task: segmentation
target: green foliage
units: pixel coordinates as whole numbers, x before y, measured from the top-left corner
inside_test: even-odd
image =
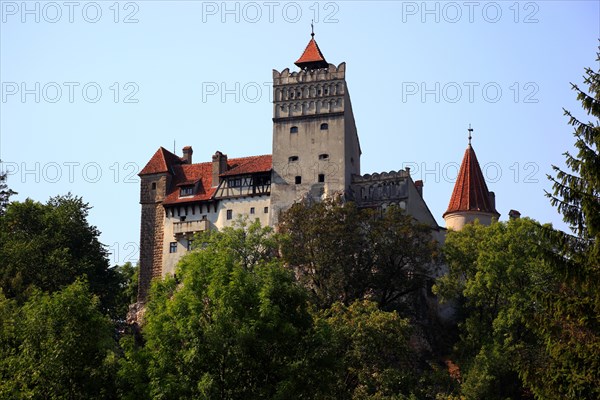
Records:
[[[117,398],[125,400],[134,400],[150,398],[149,391],[150,382],[147,374],[148,368],[149,354],[137,340],[134,332],[129,332],[123,336],[119,342],[122,353],[118,360],[118,370],[116,376],[116,382]]]
[[[569,224],[577,236],[595,241],[597,247],[600,234],[600,125],[600,73],[587,68],[584,82],[588,87],[589,94],[580,89],[577,85],[571,83],[573,90],[577,91],[577,98],[588,115],[595,117],[595,121],[584,122],[576,118],[571,112],[564,110],[569,119],[568,123],[574,127],[575,145],[578,152],[576,156],[571,155],[568,151],[564,153],[567,165],[573,173],[566,172],[553,165],[557,177],[547,176],[553,183],[554,194],[547,193],[552,203],[563,215],[563,219]],[[600,61],[600,54],[599,52],[597,61]]]
[[[600,350],[597,327],[599,311],[597,297],[590,292],[575,294],[564,280],[564,276],[545,256],[554,246],[545,233],[551,227],[541,226],[528,219],[519,219],[486,227],[478,224],[467,225],[459,232],[449,232],[444,249],[450,272],[439,280],[434,288],[443,299],[454,299],[460,308],[459,314],[465,316],[460,325],[462,335],[456,349],[463,374],[462,394],[468,399],[489,399],[520,398],[529,392],[541,399],[564,398],[593,398],[600,395],[596,384],[599,370]]]
[[[11,196],[18,193],[9,188],[6,182],[7,180],[7,173],[0,170],[0,216],[3,216],[10,201]],[[0,165],[2,163],[0,159]]]
[[[134,265],[127,261],[125,264],[112,267],[116,277],[114,301],[114,315],[118,316],[120,319],[124,319],[127,314],[130,305],[136,303],[137,297],[139,274],[139,265]]]
[[[83,199],[70,195],[51,198],[46,205],[28,199],[24,202],[14,202],[9,205],[5,214],[0,219],[0,286],[7,297],[14,298],[21,302],[25,301],[34,288],[49,292],[58,291],[81,277],[87,277],[92,292],[100,296],[103,309],[115,316],[118,293],[118,278],[114,270],[110,269],[105,248],[98,239],[100,233],[97,228],[88,224],[87,218],[90,207]]]
[[[430,228],[419,224],[396,207],[390,207],[381,214],[373,210],[359,209],[352,203],[342,204],[334,199],[314,204],[296,204],[282,214],[280,228],[286,239],[282,245],[282,255],[287,264],[293,266],[300,276],[301,281],[312,291],[315,303],[323,309],[338,301],[347,304],[367,296],[377,301],[380,307],[388,309],[399,308],[406,295],[419,291],[432,274],[436,251]],[[412,297],[404,306],[412,304],[416,298]]]
[[[318,313],[316,323],[320,330],[328,332],[330,336],[329,344],[336,353],[338,362],[333,382],[335,399],[402,399],[414,389],[416,376],[413,363],[414,357],[408,345],[411,330],[408,320],[400,318],[396,312],[387,312],[379,310],[376,303],[367,301],[357,301],[348,306],[336,302],[331,308]]]
[[[76,398],[106,398],[112,395],[112,375],[114,364],[114,345],[113,332],[110,321],[100,312],[98,299],[91,295],[85,283],[78,281],[52,294],[34,291],[29,298],[22,306],[0,294],[0,314],[2,321],[0,336],[0,398],[28,399],[33,398],[69,399]]]
[[[246,399],[253,398],[312,398],[320,383],[310,363],[306,338],[311,336],[312,321],[307,308],[306,293],[295,281],[291,271],[284,269],[273,255],[277,252],[270,230],[255,223],[247,227],[229,229],[204,235],[196,240],[200,248],[184,257],[178,266],[177,279],[168,278],[153,285],[144,328],[150,385],[150,396],[156,398]]]

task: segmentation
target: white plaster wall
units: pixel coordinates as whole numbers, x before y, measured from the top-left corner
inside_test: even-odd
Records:
[[[230,226],[241,216],[247,216],[252,223],[257,217],[263,227],[269,224],[270,204],[269,196],[263,195],[265,196],[258,196],[233,199],[228,199],[220,201],[218,208],[218,215],[214,223],[215,228],[220,229],[224,227]],[[227,210],[232,209],[232,219],[227,221]],[[255,207],[255,214],[250,214],[251,207]],[[264,214],[264,208],[268,206],[268,212]]]
[[[208,212],[205,204],[202,208],[202,212],[200,212],[199,205],[194,205],[194,212],[192,213],[192,206],[188,206],[187,215],[183,206],[180,216],[175,212],[173,217],[168,211],[164,222],[163,253],[163,263],[162,276],[172,275],[175,271],[176,266],[181,257],[187,253],[187,243],[188,239],[184,236],[175,237],[173,233],[173,224],[180,221],[181,216],[186,216],[185,221],[200,221],[204,215],[208,221],[209,229],[221,229],[232,224],[240,215],[248,216],[251,222],[257,217],[263,226],[268,224],[270,211],[269,196],[263,196],[245,197],[241,198],[222,200],[217,204],[217,212],[214,211],[214,207],[211,203]],[[177,242],[177,252],[170,253],[170,242]],[[233,210],[233,218],[227,221],[227,209]],[[251,206],[255,208],[255,214],[251,216],[250,211]],[[264,207],[269,207],[269,212],[264,214]]]
[[[472,211],[462,211],[464,212],[459,212],[448,214],[444,217],[446,224],[446,229],[451,229],[456,231],[461,230],[466,224],[473,223],[477,219],[481,224],[485,225],[489,225],[492,223],[493,217],[491,214],[482,212]]]

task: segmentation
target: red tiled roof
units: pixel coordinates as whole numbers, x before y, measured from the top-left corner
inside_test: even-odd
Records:
[[[324,68],[328,67],[328,64],[313,37],[309,42],[301,56],[295,63],[299,68]]]
[[[228,165],[229,169],[220,176],[230,176],[250,173],[267,172],[272,169],[272,155],[262,155],[260,156],[253,156],[247,157],[228,160]]]
[[[194,164],[184,164],[174,167],[174,178],[169,192],[162,204],[171,204],[193,202],[211,199],[216,189],[212,187],[212,162],[205,162]],[[193,196],[179,197],[180,189],[180,184],[189,182],[191,181],[199,181],[197,190]]]
[[[470,143],[465,152],[453,191],[448,208],[444,215],[455,212],[466,211],[477,211],[491,213],[499,216],[499,215],[492,203],[489,192],[475,153]]]
[[[143,175],[159,173],[169,172],[171,166],[181,164],[181,160],[179,157],[162,147],[160,147],[141,171],[138,175]]]
[[[180,164],[172,168],[174,175],[170,190],[162,204],[177,204],[195,202],[208,200],[212,198],[216,190],[212,185],[212,162],[203,162],[205,163],[187,164]],[[228,171],[220,176],[228,176],[242,174],[247,174],[270,171],[272,167],[272,155],[263,155],[238,158],[233,158],[228,160]],[[198,182],[198,188],[193,196],[187,196],[180,198],[179,196],[180,186],[191,182]]]

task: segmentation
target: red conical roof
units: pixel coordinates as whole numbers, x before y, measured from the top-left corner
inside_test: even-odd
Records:
[[[294,63],[301,69],[310,69],[327,68],[329,64],[328,64],[313,37],[309,42],[300,58]]]
[[[496,210],[491,199],[490,194],[478,162],[475,152],[470,144],[469,144],[465,152],[450,201],[447,211],[442,215],[444,216],[450,213],[465,211],[476,211],[489,213],[498,216],[500,215]]]

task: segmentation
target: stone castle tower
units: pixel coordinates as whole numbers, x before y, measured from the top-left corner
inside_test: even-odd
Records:
[[[446,228],[454,230],[460,230],[465,225],[473,222],[477,219],[482,224],[489,225],[500,216],[495,207],[495,193],[489,191],[479,164],[474,150],[471,144],[471,134],[473,130],[469,127],[469,142],[465,152],[449,204],[447,211],[442,215],[446,223]]]
[[[178,157],[161,147],[153,156],[140,174],[140,193],[141,215],[140,238],[140,267],[138,299],[145,299],[153,277],[161,276],[163,264],[163,235],[165,216],[165,209],[162,203],[165,199],[172,182],[172,175],[168,167],[173,163],[179,162]]]
[[[290,72],[287,68],[280,72],[273,70],[273,89],[274,93],[273,118],[273,168],[271,194],[271,225],[276,225],[280,211],[286,209],[301,198],[307,196],[314,198],[336,194],[348,194],[353,175],[360,175],[360,161],[361,151],[345,76],[346,64],[342,63],[338,66],[327,63],[316,42],[312,33],[312,37],[302,55],[295,63],[301,70],[297,72]]]

